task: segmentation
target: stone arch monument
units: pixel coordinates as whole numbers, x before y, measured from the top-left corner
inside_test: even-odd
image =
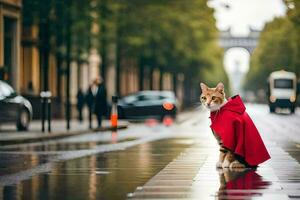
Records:
[[[235,48],[240,48],[244,49],[248,52],[250,57],[254,51],[254,50],[258,44],[259,37],[261,32],[250,27],[249,28],[249,34],[246,36],[235,36],[231,34],[231,27],[226,30],[220,32],[219,42],[221,47],[223,48],[225,53],[230,49]],[[239,69],[240,65],[237,59],[234,64],[234,70],[229,74],[228,74],[231,85],[232,93],[239,93],[243,96],[242,86],[241,86],[245,73],[242,73]]]
[[[256,47],[258,43],[258,40],[260,35],[260,31],[258,30],[256,30],[250,27],[248,36],[233,36],[231,33],[231,28],[226,29],[228,30],[221,31],[219,39],[220,45],[225,51],[225,52],[230,49],[236,47],[238,47],[246,49],[249,53],[251,55]]]

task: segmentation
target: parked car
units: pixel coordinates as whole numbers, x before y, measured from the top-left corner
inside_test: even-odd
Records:
[[[141,91],[136,93],[129,95],[119,99],[118,104],[118,114],[119,118],[128,119],[139,119],[154,118],[162,120],[165,116],[169,116],[173,118],[177,118],[176,117],[178,106],[178,102],[175,95],[172,91]]]
[[[276,71],[271,73],[268,80],[268,92],[269,104],[270,112],[275,112],[276,107],[285,108],[289,108],[291,112],[292,113],[296,112],[295,111],[297,92],[297,81],[296,74],[292,72],[288,72],[283,70],[279,71]]]
[[[32,107],[29,101],[23,97],[17,94],[12,87],[5,82],[1,81],[0,82],[0,123],[15,122],[18,130],[27,130],[30,122],[32,118]]]

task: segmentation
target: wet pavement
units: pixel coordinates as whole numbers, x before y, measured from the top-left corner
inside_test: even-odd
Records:
[[[281,114],[270,114],[266,106],[248,104],[247,110],[260,131],[272,158],[255,170],[238,171],[218,170],[214,166],[217,160],[218,146],[209,128],[208,112],[199,111],[184,113],[185,119],[171,126],[166,126],[157,123],[133,124],[126,130],[112,133],[108,132],[85,134],[62,139],[26,144],[0,146],[0,199],[141,199],[283,199],[300,199],[300,167],[299,163],[300,151],[300,113],[298,109],[295,115]]]
[[[83,199],[124,199],[129,191],[133,191],[137,186],[145,183],[150,178],[158,172],[184,149],[188,146],[182,143],[177,139],[152,142],[135,146],[126,151],[122,151],[103,153],[64,162],[58,162],[54,164],[51,171],[37,175],[14,185],[1,187],[2,195],[3,199]],[[33,164],[40,161],[38,157],[33,156],[30,158],[32,166]]]
[[[299,163],[285,152],[278,146],[269,144],[268,148],[271,154],[272,160],[265,163],[256,169],[247,169],[243,170],[239,169],[234,170],[226,169],[216,169],[215,165],[218,158],[218,155],[213,144],[205,143],[199,142],[186,150],[182,153],[155,176],[144,185],[137,187],[134,193],[128,193],[128,199],[269,199],[273,200],[278,199],[300,199],[300,167]]]
[[[194,140],[195,144],[188,148],[145,184],[140,186],[132,193],[128,193],[128,199],[271,199],[300,199],[300,166],[299,162],[300,148],[299,142],[300,136],[300,116],[298,111],[295,115],[279,114],[269,114],[266,106],[258,105],[247,105],[249,113],[255,122],[262,135],[272,159],[264,163],[255,170],[251,169],[241,170],[216,169],[215,165],[218,158],[218,152],[216,149],[216,144],[212,135],[201,134],[203,138]],[[196,120],[187,121],[185,125],[187,132],[192,128],[196,128],[203,133],[209,133],[208,125],[209,121],[202,118],[201,124]]]
[[[101,132],[110,131],[113,129],[111,126],[110,120],[103,120],[103,126],[100,128],[95,128],[96,121],[93,120],[94,128],[90,130],[88,120],[81,122],[76,121],[78,120],[70,120],[70,129],[66,130],[66,120],[53,120],[51,123],[51,132],[48,132],[48,123],[47,126],[47,130],[44,132],[41,131],[41,122],[38,120],[33,120],[30,124],[28,131],[17,131],[15,125],[16,124],[0,124],[0,147],[6,145],[7,145],[38,142],[63,138],[72,137],[85,134],[89,134],[97,132]],[[119,120],[117,130],[124,129],[128,127],[129,122],[125,120]]]

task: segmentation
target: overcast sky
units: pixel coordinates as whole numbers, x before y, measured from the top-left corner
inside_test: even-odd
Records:
[[[274,17],[279,16],[285,15],[286,11],[284,3],[280,0],[209,0],[209,6],[215,8],[215,16],[219,30],[224,30],[230,27],[233,35],[247,35],[249,30],[249,26],[261,30],[264,26],[266,22],[271,21]],[[227,73],[230,74],[234,73],[235,70],[238,70],[244,74],[248,72],[249,68],[250,55],[245,49],[237,48],[232,48],[227,51],[224,56],[224,66]],[[235,80],[231,80],[232,83],[237,84],[242,84]]]
[[[248,33],[248,27],[251,26],[254,28],[262,29],[265,23],[271,20],[276,16],[280,16],[285,15],[286,10],[282,0],[211,0],[208,4],[216,10],[215,15],[217,22],[217,26],[221,31],[229,27],[232,27],[232,33],[236,35],[243,35]]]

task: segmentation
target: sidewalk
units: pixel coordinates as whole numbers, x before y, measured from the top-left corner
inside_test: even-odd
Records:
[[[50,139],[55,139],[72,136],[76,135],[89,133],[97,131],[105,131],[112,130],[109,120],[103,120],[103,128],[99,129],[89,129],[89,124],[87,119],[82,123],[78,122],[78,120],[72,120],[70,124],[70,129],[68,132],[66,129],[66,120],[52,120],[51,125],[51,133],[41,131],[42,128],[40,120],[35,120],[30,123],[29,131],[22,131],[20,132],[16,130],[15,124],[10,124],[0,125],[0,145],[14,144],[31,142],[42,141]],[[177,121],[179,124],[189,119],[191,116],[190,112],[182,112],[177,115]],[[129,122],[125,120],[119,120],[118,129],[123,129],[128,127]],[[93,127],[96,127],[98,121],[94,120],[93,123]],[[45,130],[48,130],[47,122],[45,122]]]
[[[209,146],[203,147],[204,143],[195,145],[183,152],[143,186],[137,188],[134,193],[127,194],[129,199],[254,199],[278,199],[282,200],[287,199],[300,199],[300,167],[299,163],[285,152],[279,147],[275,145],[269,146],[272,159],[259,167],[257,170],[234,171],[226,170],[218,170],[214,167],[217,159],[217,152]]]
[[[37,120],[31,122],[30,126],[28,131],[24,131],[18,132],[14,124],[0,125],[0,145],[12,144],[23,143],[28,142],[41,141],[49,139],[55,139],[72,136],[76,135],[89,133],[99,131],[105,131],[112,130],[109,120],[103,120],[103,127],[99,129],[93,128],[95,129],[89,129],[89,124],[86,119],[82,124],[76,120],[72,120],[70,124],[70,129],[68,132],[66,129],[66,120],[53,120],[51,123],[51,129],[52,129],[50,133],[46,131],[44,132],[41,131],[41,121]],[[123,120],[119,120],[118,129],[122,129],[127,128],[129,123]],[[93,127],[96,127],[97,122],[93,120]],[[48,126],[45,122],[45,129],[48,130]]]
[[[261,133],[268,150],[271,156],[271,159],[259,166],[256,170],[232,171],[228,169],[216,169],[215,165],[218,159],[218,153],[217,144],[209,129],[209,123],[208,116],[193,117],[193,120],[184,121],[181,125],[183,134],[179,138],[189,137],[194,139],[194,144],[183,152],[163,169],[142,186],[137,187],[133,193],[129,193],[127,199],[222,199],[264,199],[271,200],[300,199],[300,166],[299,162],[300,150],[300,145],[291,140],[297,134],[299,139],[299,112],[294,115],[279,115],[269,114],[266,107],[248,105],[249,111]],[[196,133],[197,137],[192,135]]]

